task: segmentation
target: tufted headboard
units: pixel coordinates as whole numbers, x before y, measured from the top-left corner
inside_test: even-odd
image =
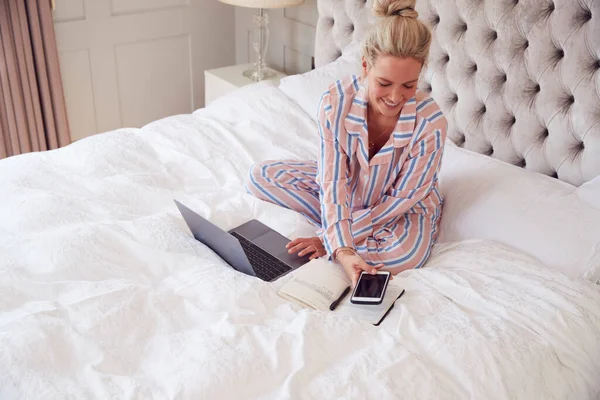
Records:
[[[578,185],[600,175],[600,0],[417,0],[417,9],[421,19],[432,27],[434,36],[428,66],[424,70],[420,85],[422,90],[429,91],[441,107],[449,121],[448,135],[457,145]],[[336,59],[353,39],[359,39],[375,20],[371,12],[372,0],[318,0],[318,15],[315,62],[317,67]]]

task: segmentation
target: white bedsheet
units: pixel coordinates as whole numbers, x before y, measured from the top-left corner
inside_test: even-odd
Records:
[[[240,91],[239,96],[222,98],[207,109],[158,121],[141,129],[125,129],[89,138],[57,151],[15,157],[0,162],[0,399],[334,399],[484,399],[592,399],[600,394],[600,290],[589,282],[570,280],[511,249],[483,240],[439,245],[427,268],[397,276],[408,290],[380,328],[331,314],[305,310],[278,297],[275,291],[286,279],[270,284],[236,273],[190,236],[172,201],[175,197],[227,229],[254,216],[287,236],[311,231],[297,214],[256,200],[242,191],[242,178],[252,162],[268,158],[315,158],[317,149],[314,122],[276,88],[265,83]]]

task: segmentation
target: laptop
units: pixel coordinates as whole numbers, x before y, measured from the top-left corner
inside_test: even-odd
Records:
[[[285,246],[291,241],[259,221],[253,219],[241,225],[226,232],[179,202],[174,200],[188,227],[196,239],[210,248],[234,269],[248,275],[257,277],[265,281],[271,282],[309,262],[309,255],[300,257],[296,254],[289,254]]]

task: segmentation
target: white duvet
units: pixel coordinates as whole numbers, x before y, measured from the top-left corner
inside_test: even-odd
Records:
[[[275,158],[316,158],[317,144],[314,122],[276,88],[267,84],[252,86],[191,115],[170,117],[139,129],[125,129],[92,137],[57,151],[13,157],[0,162],[0,399],[463,399],[596,399],[600,393],[600,289],[591,283],[568,279],[515,250],[486,240],[439,244],[426,268],[397,276],[407,290],[380,328],[329,313],[305,310],[277,296],[276,291],[289,277],[271,284],[232,271],[213,253],[192,238],[171,200],[177,199],[228,229],[254,216],[289,237],[312,232],[297,214],[259,201],[244,193],[241,181],[252,162]]]

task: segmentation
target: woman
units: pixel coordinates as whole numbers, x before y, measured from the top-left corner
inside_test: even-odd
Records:
[[[362,60],[363,78],[349,77],[336,82],[323,94],[319,108],[320,157],[319,161],[271,161],[255,165],[251,168],[246,187],[249,192],[259,198],[300,212],[318,228],[317,237],[296,239],[288,245],[289,253],[311,254],[311,258],[327,255],[341,263],[354,286],[362,270],[375,273],[377,268],[385,268],[395,274],[410,268],[419,268],[425,263],[437,236],[443,202],[438,189],[438,176],[446,134],[447,122],[435,101],[416,89],[420,73],[427,60],[431,41],[431,32],[417,17],[414,0],[374,0],[374,13],[384,19],[370,29],[365,40]]]

